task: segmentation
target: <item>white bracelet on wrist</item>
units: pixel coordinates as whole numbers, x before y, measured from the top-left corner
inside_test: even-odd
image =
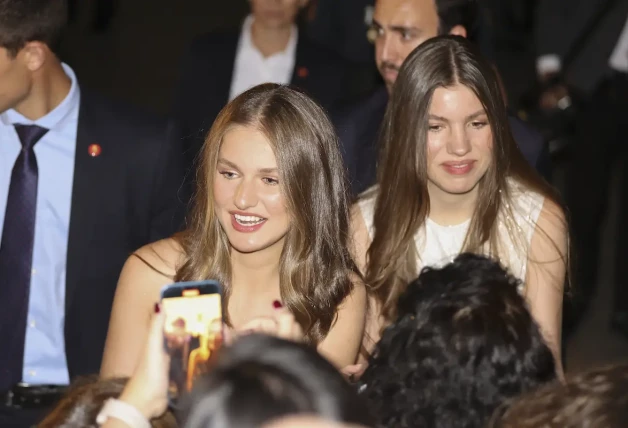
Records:
[[[101,426],[110,418],[115,418],[125,423],[132,428],[152,428],[150,423],[139,410],[130,404],[120,400],[111,398],[107,400],[96,418],[96,423]]]

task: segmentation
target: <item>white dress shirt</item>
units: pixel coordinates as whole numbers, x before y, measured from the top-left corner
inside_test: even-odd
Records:
[[[622,72],[628,72],[628,18],[618,40],[618,41],[609,59],[609,66],[614,70]],[[560,57],[555,54],[547,54],[539,57],[536,64],[538,74],[541,75],[548,73],[560,72],[562,66]]]
[[[0,237],[3,227],[12,169],[22,147],[13,124],[37,125],[50,130],[33,146],[38,166],[38,184],[31,283],[29,297],[23,368],[23,382],[31,384],[69,384],[69,378],[65,350],[64,330],[66,267],[75,156],[80,99],[80,90],[74,73],[70,67],[63,63],[63,69],[72,82],[70,91],[63,101],[49,113],[35,121],[29,120],[13,109],[0,113]]]
[[[265,57],[255,46],[252,39],[251,28],[254,18],[250,14],[244,21],[239,39],[230,91],[229,101],[251,88],[263,83],[290,84],[296,60],[296,48],[298,37],[298,29],[294,26],[287,46],[284,51]]]

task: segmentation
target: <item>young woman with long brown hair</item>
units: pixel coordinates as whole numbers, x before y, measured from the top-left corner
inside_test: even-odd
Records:
[[[381,136],[382,146],[377,185],[363,194],[354,208],[352,218],[355,258],[366,276],[365,281],[373,290],[374,311],[367,330],[376,339],[382,326],[395,320],[396,301],[410,280],[415,279],[422,267],[446,264],[461,252],[481,253],[496,258],[524,283],[521,289],[559,364],[563,291],[568,257],[568,237],[564,212],[553,190],[526,162],[511,135],[507,114],[496,73],[471,43],[460,37],[446,36],[429,40],[417,48],[404,63],[393,89]]]
[[[129,258],[121,274],[114,302],[101,373],[106,376],[131,374],[137,362],[148,331],[150,317],[162,286],[173,281],[216,279],[223,284],[227,326],[233,330],[271,330],[279,306],[284,306],[285,315],[292,315],[303,331],[303,338],[340,368],[355,362],[364,328],[366,307],[366,291],[348,249],[349,229],[349,212],[346,181],[342,161],[333,127],[322,109],[304,94],[283,86],[265,83],[237,97],[223,109],[209,132],[201,155],[194,206],[188,229],[180,236],[157,242],[140,249]]]

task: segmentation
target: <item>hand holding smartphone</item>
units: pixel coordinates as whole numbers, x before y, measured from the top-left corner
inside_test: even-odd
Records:
[[[166,286],[161,290],[161,306],[166,316],[164,327],[164,347],[170,357],[169,384],[169,395],[171,400],[176,402],[180,395],[191,390],[197,377],[205,372],[208,361],[222,344],[223,340],[223,315],[221,286],[217,281],[207,280],[208,281],[174,283]]]

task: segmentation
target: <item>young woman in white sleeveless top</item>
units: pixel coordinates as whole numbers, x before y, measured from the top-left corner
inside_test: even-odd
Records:
[[[408,282],[415,278],[423,267],[448,263],[462,251],[491,255],[523,281],[520,291],[527,299],[529,306],[560,366],[560,346],[563,290],[568,262],[567,227],[563,210],[552,188],[528,165],[513,139],[508,124],[507,114],[496,73],[469,42],[459,37],[446,36],[429,40],[416,49],[405,62],[396,81],[383,125],[377,185],[363,194],[353,210],[352,225],[355,257],[373,294],[367,343],[377,339],[382,327],[394,320],[397,300]]]

